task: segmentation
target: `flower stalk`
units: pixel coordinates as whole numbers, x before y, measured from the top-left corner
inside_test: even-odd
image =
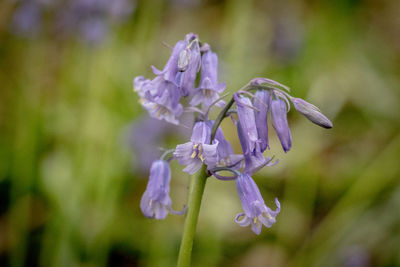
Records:
[[[192,175],[189,192],[189,197],[187,205],[187,209],[180,248],[179,253],[177,267],[186,267],[190,266],[193,243],[199,214],[202,198],[207,178],[209,176],[206,169],[206,165],[203,165],[197,175]]]

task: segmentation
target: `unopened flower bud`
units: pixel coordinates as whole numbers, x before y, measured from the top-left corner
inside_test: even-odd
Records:
[[[325,116],[324,116],[318,108],[312,104],[309,103],[302,99],[298,98],[293,98],[292,101],[296,110],[299,112],[312,122],[324,128],[328,129],[333,127],[333,125],[331,121]]]

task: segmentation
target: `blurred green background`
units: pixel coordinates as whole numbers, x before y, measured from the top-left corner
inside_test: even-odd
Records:
[[[271,153],[281,160],[277,166],[265,168],[254,177],[268,206],[274,208],[273,197],[278,197],[283,208],[271,230],[264,228],[260,236],[254,235],[249,228],[241,228],[234,222],[234,216],[242,210],[234,183],[208,179],[193,252],[193,266],[400,266],[400,3],[396,0],[285,1],[146,0],[129,2],[115,11],[90,9],[99,5],[96,1],[86,1],[85,5],[72,8],[74,1],[4,0],[0,2],[0,266],[175,266],[184,217],[170,215],[163,221],[144,219],[138,204],[147,182],[148,159],[160,155],[158,145],[166,148],[185,142],[178,128],[160,130],[161,134],[154,133],[158,123],[148,122],[146,128],[143,125],[147,115],[138,103],[138,96],[132,92],[132,79],[140,74],[152,79],[150,64],[162,68],[171,52],[162,42],[172,45],[190,32],[196,32],[220,57],[220,81],[226,81],[230,93],[238,89],[254,77],[268,77],[290,86],[293,94],[317,105],[334,123],[334,128],[326,131],[312,124],[295,112],[289,113],[294,148],[287,154],[282,153],[276,137],[272,137]],[[182,167],[174,162],[171,188],[174,209],[180,209],[187,199],[189,177],[181,172]],[[232,122],[227,121],[222,126],[237,151],[241,151]],[[163,142],[156,140],[166,130],[169,136]],[[151,139],[149,132],[157,136]]]

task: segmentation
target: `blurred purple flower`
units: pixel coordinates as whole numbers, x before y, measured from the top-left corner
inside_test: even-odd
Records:
[[[195,123],[191,137],[191,141],[177,146],[174,153],[174,157],[177,159],[180,164],[186,166],[183,170],[184,171],[190,174],[193,174],[199,170],[204,162],[209,168],[211,168],[217,165],[217,151],[218,141],[210,145],[211,130],[210,126],[205,122],[201,121]]]
[[[225,83],[218,84],[218,58],[216,54],[208,50],[203,54],[201,62],[201,74],[200,85],[196,90],[191,101],[190,100],[190,105],[195,106],[199,104],[202,104],[203,109],[207,108],[220,97],[217,95],[225,90]],[[225,103],[222,99],[215,105],[219,106],[223,106]]]
[[[31,37],[37,34],[41,28],[43,11],[44,5],[41,1],[33,0],[27,1],[22,1],[18,7],[13,15],[11,25],[11,31],[17,35],[27,37]]]
[[[58,5],[58,12],[56,16],[55,22],[57,30],[58,31],[68,35],[73,35],[90,44],[98,44],[105,38],[109,30],[110,24],[117,24],[123,21],[132,13],[136,3],[128,0],[115,0],[111,1],[107,0],[72,0]]]
[[[161,160],[156,160],[158,161],[154,161],[151,167],[149,181],[146,189],[141,199],[140,207],[144,215],[149,218],[154,218],[158,220],[164,219],[167,216],[168,212],[176,214],[183,214],[183,212],[178,212],[173,210],[171,206],[172,203],[169,194],[170,189],[171,171],[169,164],[165,161]]]
[[[268,207],[266,205],[256,184],[249,174],[243,173],[236,178],[236,185],[237,189],[242,205],[244,212],[237,214],[235,220],[240,226],[245,227],[251,224],[251,228],[254,233],[258,235],[261,233],[262,224],[269,228],[275,223],[277,214],[280,212],[280,203],[276,197],[275,201],[277,208],[274,212]]]

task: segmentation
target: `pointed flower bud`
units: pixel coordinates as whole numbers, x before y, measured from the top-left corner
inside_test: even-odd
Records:
[[[291,98],[292,102],[294,105],[295,109],[303,115],[312,122],[324,128],[328,129],[333,127],[333,125],[331,121],[325,116],[324,116],[318,108],[312,104],[305,101],[305,100],[298,98]]]
[[[273,99],[271,105],[271,113],[273,121],[273,125],[280,141],[283,149],[286,152],[290,150],[292,145],[292,139],[290,130],[287,119],[287,106],[284,100],[277,98],[278,99]]]
[[[174,157],[177,159],[180,164],[186,166],[183,170],[184,171],[190,174],[193,174],[198,171],[201,167],[204,162],[209,169],[217,165],[217,150],[218,142],[210,145],[211,129],[208,123],[201,121],[195,123],[191,137],[191,141],[177,146],[174,153]]]
[[[169,195],[170,187],[171,174],[171,170],[169,165],[166,161],[158,160],[154,161],[151,167],[149,181],[146,189],[141,199],[140,207],[144,215],[149,218],[154,218],[158,220],[164,219],[167,216],[168,212],[175,214],[183,214],[184,211],[180,212],[174,211],[171,206],[171,199]]]
[[[259,90],[255,92],[255,96],[253,100],[253,106],[260,111],[255,111],[255,118],[258,135],[260,142],[260,146],[261,152],[265,151],[269,147],[268,130],[268,111],[270,107],[271,101],[271,94],[266,90]]]
[[[242,137],[240,141],[241,142],[244,154],[248,153],[254,150],[256,144],[258,140],[258,136],[254,109],[252,108],[253,106],[249,98],[241,96],[238,94],[234,94],[234,98],[237,108],[237,112],[239,119],[241,130],[240,128]]]
[[[218,100],[219,96],[218,93],[225,91],[225,83],[218,84],[218,58],[216,54],[208,50],[203,54],[202,59],[201,76],[199,88],[197,88],[191,101],[189,105],[195,106],[201,103],[204,109],[205,108],[209,107],[214,101]],[[224,101],[220,100],[217,104],[219,106],[224,106]]]
[[[261,233],[262,224],[268,228],[269,228],[275,223],[277,214],[280,212],[280,203],[276,198],[275,201],[277,208],[274,212],[268,207],[266,205],[256,184],[249,174],[243,173],[236,178],[236,185],[237,189],[242,205],[244,212],[237,214],[235,220],[240,226],[245,227],[250,225],[253,232],[258,235]]]

